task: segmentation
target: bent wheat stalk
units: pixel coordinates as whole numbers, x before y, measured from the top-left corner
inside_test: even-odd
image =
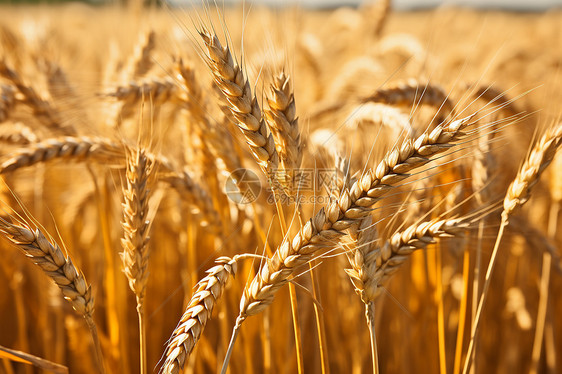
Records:
[[[108,139],[101,138],[83,137],[69,137],[50,139],[34,144],[13,154],[0,165],[0,174],[14,171],[21,168],[31,166],[35,164],[57,159],[63,159],[81,161],[86,159],[95,160],[101,162],[112,162],[116,159],[123,160],[124,152],[124,146]]]
[[[68,367],[61,365],[55,363],[33,355],[23,352],[15,350],[0,346],[0,357],[4,359],[8,359],[14,361],[18,361],[30,364],[40,369],[45,370],[52,373],[59,374],[68,374],[69,372]]]

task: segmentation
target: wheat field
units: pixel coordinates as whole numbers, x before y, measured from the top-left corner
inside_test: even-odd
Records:
[[[251,6],[222,7],[211,2],[182,9],[131,4],[127,7],[76,4],[0,7],[0,237],[0,373],[410,373],[558,373],[562,367],[561,245],[562,154],[556,154],[562,143],[562,12],[514,13],[445,7],[415,12],[395,12],[390,1],[381,0],[353,8],[321,10]]]

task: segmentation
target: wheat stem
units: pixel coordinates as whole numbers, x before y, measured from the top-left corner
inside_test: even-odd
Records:
[[[243,321],[238,318],[237,318],[231,337],[228,348],[221,369],[221,374],[226,374],[233,349],[240,330],[241,325]]]
[[[547,309],[549,296],[548,294],[549,288],[552,259],[552,255],[547,251],[543,253],[541,278],[540,287],[539,300],[535,333],[532,352],[532,359],[530,373],[534,374],[538,373],[538,369],[545,329]],[[548,233],[549,237],[553,238],[556,232],[558,214],[560,205],[558,201],[554,201],[550,207],[550,211],[548,227]]]
[[[459,373],[462,357],[463,344],[468,310],[467,310],[469,294],[470,266],[470,253],[469,248],[467,245],[464,250],[463,261],[463,268],[462,272],[463,282],[463,292],[459,308],[459,319],[457,331],[457,336],[455,350],[453,374]]]
[[[371,353],[373,370],[373,374],[379,374],[378,353],[376,338],[375,327],[375,308],[374,301],[372,301],[365,305],[365,315],[367,320],[367,324],[369,329],[371,348]]]

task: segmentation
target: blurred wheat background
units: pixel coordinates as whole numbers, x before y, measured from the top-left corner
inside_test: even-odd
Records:
[[[555,154],[562,141],[562,12],[554,9],[531,13],[441,7],[419,11],[396,11],[388,0],[351,7],[315,9],[204,5],[175,8],[139,4],[93,6],[84,4],[0,6],[0,182],[2,213],[0,220],[0,373],[74,373],[219,372],[227,355],[230,373],[558,373],[562,365],[561,243],[562,157]],[[260,194],[241,203],[232,190]]]

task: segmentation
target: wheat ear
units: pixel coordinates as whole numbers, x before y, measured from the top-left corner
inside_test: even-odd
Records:
[[[294,176],[295,171],[301,166],[302,160],[302,145],[300,137],[300,132],[296,115],[296,109],[294,95],[292,91],[290,79],[283,71],[275,77],[271,89],[271,93],[268,100],[269,109],[264,111],[265,118],[274,139],[277,152],[279,159],[279,171],[285,174],[286,180],[277,180],[287,193],[292,195],[295,191],[292,191]]]
[[[513,102],[507,95],[504,91],[490,85],[480,85],[476,90],[473,95],[476,99],[480,99],[488,103],[492,103],[509,116],[514,115],[521,113],[521,112]],[[473,87],[470,84],[469,87]]]
[[[389,240],[379,246],[376,242],[376,230],[372,226],[372,222],[370,218],[363,220],[356,236],[356,248],[349,256],[352,268],[346,270],[363,302],[367,304],[375,300],[380,294],[381,290],[379,286],[385,283],[399,268],[408,258],[410,254],[416,250],[425,248],[430,244],[435,243],[437,238],[457,237],[469,227],[469,223],[462,219],[436,219],[420,223],[415,223],[404,230],[393,234]]]
[[[380,250],[377,245],[378,234],[371,216],[363,219],[357,231],[352,233],[354,240],[354,247],[348,255],[351,268],[345,270],[355,287],[355,290],[365,304],[369,304],[377,296],[378,284],[379,279],[375,279],[372,275],[376,272],[378,265],[377,260],[380,256]]]
[[[11,111],[15,105],[15,93],[13,87],[8,85],[0,85],[0,123],[6,121],[9,116]]]
[[[201,87],[196,78],[196,73],[194,69],[180,60],[177,66],[178,72],[178,80],[184,85],[183,89],[177,91],[178,99],[186,105],[189,112],[194,118],[198,129],[202,132],[201,136],[203,141],[208,147],[212,155],[222,161],[223,170],[228,174],[242,168],[241,162],[238,157],[232,141],[232,137],[227,129],[227,119],[225,115],[222,120],[217,123],[209,118],[207,111],[207,104]]]
[[[400,106],[410,106],[423,104],[433,106],[438,108],[443,107],[444,109],[451,110],[453,105],[445,91],[441,86],[433,83],[422,83],[415,79],[408,79],[408,80],[396,82],[384,88],[377,89],[371,96],[364,99],[364,102],[374,102]]]
[[[168,342],[165,352],[165,360],[162,370],[163,374],[178,374],[185,364],[202,334],[207,322],[211,317],[214,307],[221,296],[227,284],[228,280],[236,274],[237,266],[236,261],[240,258],[236,256],[233,258],[221,257],[216,260],[217,265],[206,271],[208,275],[199,281],[195,287],[195,291],[190,300],[186,309]]]
[[[286,237],[276,251],[271,259],[262,265],[259,272],[245,288],[241,301],[239,318],[242,320],[263,310],[272,302],[275,294],[287,281],[295,268],[310,261],[315,253],[324,248],[330,241],[343,235],[342,231],[347,229],[369,214],[370,207],[378,201],[396,184],[409,177],[409,172],[430,162],[432,158],[453,146],[453,142],[460,140],[465,134],[461,131],[468,126],[473,115],[448,123],[439,125],[431,132],[422,134],[414,141],[407,139],[398,147],[389,152],[374,171],[369,169],[348,189],[342,191],[337,199],[320,210],[314,217],[304,224],[294,238]]]
[[[534,147],[529,156],[519,171],[516,178],[510,185],[503,204],[504,210],[501,215],[507,220],[508,215],[512,214],[516,207],[523,205],[530,197],[530,190],[538,181],[542,172],[550,164],[562,142],[562,123],[548,130]]]
[[[130,81],[125,85],[113,88],[104,93],[105,96],[113,98],[117,100],[121,103],[120,119],[131,117],[139,107],[142,100],[150,100],[151,109],[158,108],[173,98],[177,89],[177,84],[171,78],[159,79],[152,79],[144,81]]]
[[[34,229],[24,223],[16,225],[0,218],[0,230],[7,239],[23,251],[28,258],[42,269],[57,285],[61,290],[65,299],[69,301],[74,309],[84,317],[93,337],[97,360],[100,371],[104,372],[101,349],[96,326],[93,319],[94,303],[91,287],[86,281],[83,274],[63,252],[57,244],[49,241],[39,229]]]
[[[159,175],[159,179],[167,183],[178,192],[181,197],[187,202],[194,207],[193,213],[201,215],[201,225],[211,230],[216,234],[220,235],[222,229],[220,216],[214,207],[213,202],[206,190],[192,179],[186,170],[180,172],[170,171],[164,171]]]
[[[63,159],[75,161],[83,161],[87,160],[102,163],[114,163],[118,165],[122,165],[127,149],[132,149],[125,145],[106,138],[78,137],[66,137],[46,140],[17,152],[0,164],[0,175],[36,164],[58,159]],[[208,225],[212,228],[220,228],[220,220],[210,197],[203,188],[193,181],[188,172],[184,170],[180,172],[176,171],[171,163],[164,157],[153,155],[147,155],[159,171],[159,179],[165,182],[178,191],[182,198],[195,207],[201,213],[203,226]]]
[[[56,159],[69,159],[81,161],[87,159],[95,160],[101,162],[109,162],[118,159],[122,159],[124,152],[124,146],[107,139],[102,138],[80,137],[66,137],[62,138],[49,139],[32,145],[13,154],[0,165],[0,174],[14,171],[21,168]]]
[[[249,82],[245,78],[241,68],[235,63],[228,47],[223,47],[217,36],[212,34],[205,30],[201,30],[200,34],[207,52],[207,62],[213,74],[215,82],[229,103],[229,107],[238,127],[242,132],[255,159],[267,176],[277,169],[278,157],[273,138],[268,132],[267,124],[262,117],[262,113],[257,100],[252,94]]]
[[[124,231],[124,238],[121,240],[123,251],[120,255],[124,266],[124,271],[130,286],[136,297],[140,336],[141,370],[143,374],[147,372],[146,353],[146,329],[144,317],[144,301],[148,276],[148,262],[149,258],[148,237],[149,224],[147,220],[149,195],[148,184],[153,167],[153,163],[142,150],[135,150],[128,155],[126,177],[126,186],[123,190],[124,200],[123,206],[124,220],[122,224]]]
[[[76,132],[73,128],[66,126],[62,126],[58,111],[47,101],[41,98],[39,94],[30,86],[26,84],[16,71],[7,66],[6,62],[0,58],[0,75],[11,81],[18,90],[24,97],[24,103],[28,105],[34,111],[34,116],[40,120],[43,124],[58,133],[65,135],[71,135]]]
[[[516,177],[509,187],[503,203],[503,211],[501,215],[502,219],[485,277],[482,293],[479,300],[475,318],[472,326],[471,337],[463,370],[463,374],[467,374],[471,364],[473,356],[472,354],[484,304],[485,304],[491,280],[491,276],[494,269],[499,248],[505,227],[509,224],[509,216],[514,212],[516,208],[524,204],[530,197],[530,190],[538,181],[542,172],[550,164],[562,142],[562,122],[556,126],[548,129],[532,149],[528,157],[520,168]]]
[[[155,39],[156,35],[153,30],[149,30],[141,35],[129,60],[127,68],[123,71],[125,80],[145,75],[150,70],[153,65],[153,61],[151,54],[155,48]]]
[[[387,22],[389,16],[391,12],[391,0],[378,0],[374,5],[370,7],[373,10],[367,14],[370,16],[369,23],[374,26],[373,32],[376,37],[380,37],[385,26]]]
[[[468,227],[468,223],[461,219],[437,219],[426,222],[414,224],[403,231],[393,234],[391,238],[380,247],[376,242],[377,232],[372,222],[372,217],[362,220],[357,233],[353,233],[355,240],[355,247],[348,256],[350,263],[352,267],[346,271],[355,287],[355,290],[365,305],[367,323],[370,331],[374,372],[378,373],[378,365],[376,341],[374,325],[374,301],[381,292],[380,286],[390,278],[414,250],[425,248],[431,243],[435,243],[437,238],[457,237]]]
[[[1,125],[0,128],[0,141],[16,145],[26,145],[37,142],[38,138],[37,136],[30,127],[26,126],[19,122]]]

